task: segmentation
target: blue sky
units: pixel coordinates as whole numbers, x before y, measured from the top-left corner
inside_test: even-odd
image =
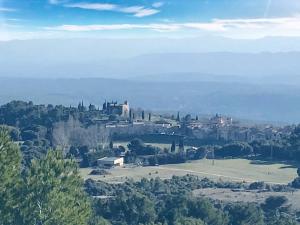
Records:
[[[300,0],[294,0],[131,0],[127,1],[123,0],[0,0],[0,40],[61,37],[145,37],[157,37],[161,36],[174,37],[209,35],[225,36],[235,38],[259,38],[267,36],[300,36]]]

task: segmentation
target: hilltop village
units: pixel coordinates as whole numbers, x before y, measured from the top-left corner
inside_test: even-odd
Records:
[[[161,115],[140,109],[134,109],[130,108],[128,101],[120,104],[115,101],[113,102],[105,102],[100,112],[100,117],[93,118],[94,122],[105,126],[109,133],[118,137],[127,138],[131,136],[154,135],[162,139],[167,139],[171,136],[178,135],[190,139],[196,139],[209,142],[210,140],[223,142],[234,141],[241,141],[250,142],[256,140],[274,139],[279,138],[293,130],[293,126],[279,127],[268,125],[262,125],[248,124],[241,122],[230,117],[218,114],[209,117],[205,116],[201,117],[197,116],[192,117],[190,114],[182,115],[179,111],[176,115],[168,114]],[[90,105],[89,110],[95,110],[94,106]],[[84,109],[84,105],[79,105],[79,109]]]

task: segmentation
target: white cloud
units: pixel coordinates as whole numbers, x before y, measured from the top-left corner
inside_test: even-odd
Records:
[[[48,0],[49,3],[55,5],[62,4],[68,2],[68,0]]]
[[[152,30],[162,32],[166,32],[183,31],[187,30],[218,34],[224,36],[238,38],[259,38],[267,36],[300,36],[300,17],[285,17],[281,18],[268,18],[246,19],[216,19],[206,23],[197,22],[191,23],[174,23],[130,24],[119,24],[103,25],[99,24],[93,25],[65,25],[45,28],[48,30],[71,31],[75,32],[98,31],[121,30],[128,30],[139,29]]]
[[[75,3],[73,4],[68,4],[64,5],[65,7],[74,8],[88,9],[92,10],[107,11],[105,10],[113,11],[117,9],[118,7],[117,5],[111,4],[94,3],[93,4],[87,3]]]
[[[16,11],[16,9],[10,8],[8,8],[0,7],[0,12],[12,12]]]
[[[49,27],[45,28],[46,30],[67,31],[83,32],[88,31],[103,31],[122,30],[143,29],[149,29],[159,31],[171,31],[178,30],[180,27],[176,25],[156,24],[113,24],[111,25],[65,25],[54,27]]]
[[[156,2],[152,4],[152,7],[157,8],[159,8],[163,6],[164,4],[164,2]]]
[[[91,10],[104,11],[109,11],[120,12],[124,13],[131,14],[136,17],[143,17],[152,15],[156,14],[160,12],[158,9],[151,8],[147,8],[143,6],[134,6],[124,7],[120,5],[104,3],[92,3],[80,2],[82,3],[66,4],[63,6],[70,8],[78,8]]]
[[[159,10],[155,9],[151,9],[141,8],[141,9],[135,12],[134,15],[136,17],[142,17],[149,16],[159,13]]]

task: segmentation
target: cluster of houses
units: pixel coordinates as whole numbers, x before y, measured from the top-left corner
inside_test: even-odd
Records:
[[[233,121],[233,119],[229,117],[225,117],[217,115],[204,122],[194,122],[187,125],[187,129],[190,135],[195,138],[200,139],[225,140],[223,141],[239,141],[250,142],[256,140],[264,140],[277,139],[286,134],[291,132],[294,129],[290,126],[286,127],[277,127],[270,125],[248,125],[240,123],[237,121]]]
[[[245,125],[234,120],[230,117],[223,116],[218,114],[210,118],[198,118],[192,119],[190,115],[184,118],[180,118],[178,113],[177,120],[173,115],[173,123],[163,117],[159,120],[155,119],[151,119],[151,114],[146,117],[144,111],[139,112],[139,118],[131,108],[130,110],[128,100],[121,104],[114,102],[104,102],[102,112],[108,115],[118,115],[121,119],[114,121],[101,121],[108,130],[110,134],[126,135],[130,136],[152,134],[179,135],[187,136],[192,138],[199,139],[219,140],[228,141],[241,141],[250,142],[255,140],[268,139],[273,139],[280,136],[285,133],[290,132],[289,127],[276,127],[268,125]]]

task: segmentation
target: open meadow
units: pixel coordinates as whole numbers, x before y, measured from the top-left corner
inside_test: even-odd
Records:
[[[163,179],[171,178],[174,175],[179,176],[183,176],[187,174],[191,174],[216,180],[232,181],[239,182],[248,182],[263,181],[272,184],[287,184],[297,177],[297,170],[295,166],[283,163],[272,163],[261,161],[256,161],[244,159],[237,159],[215,160],[213,165],[212,160],[206,159],[179,164],[173,164],[157,166],[140,167],[129,165],[122,167],[118,167],[107,170],[110,174],[108,175],[89,175],[91,168],[80,169],[82,176],[86,179],[91,178],[96,180],[100,180],[111,183],[112,182],[123,182],[130,178],[136,180],[143,178],[152,178],[159,177]]]

